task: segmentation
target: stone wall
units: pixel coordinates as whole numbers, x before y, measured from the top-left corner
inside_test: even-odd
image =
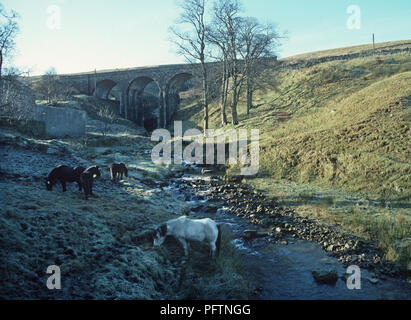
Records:
[[[0,117],[3,117],[0,125],[5,126],[11,126],[21,131],[23,126],[27,127],[24,132],[36,136],[43,135],[45,126],[45,134],[56,137],[73,136],[81,136],[86,134],[86,123],[87,117],[85,111],[66,108],[57,108],[35,104],[35,92],[27,86],[14,79],[5,79],[0,81]],[[44,127],[37,122],[44,122]]]
[[[340,60],[341,61],[373,56],[382,56],[394,54],[399,53],[411,53],[411,48],[407,47],[408,48],[391,49],[375,50],[377,51],[370,50],[358,53],[330,56],[326,56],[319,58],[298,60],[289,62],[290,61],[280,61],[278,65],[280,71],[285,71],[298,69],[303,68],[311,67],[315,65],[327,62]]]
[[[87,115],[85,111],[78,110],[67,108],[59,108],[41,105],[35,105],[35,120],[44,121],[46,126],[46,133],[52,136],[58,137],[73,136],[82,136],[86,134],[86,129]]]
[[[11,128],[19,132],[35,137],[41,138],[46,136],[45,123],[42,121],[22,119],[15,119],[7,117],[0,117],[0,127],[6,127]]]

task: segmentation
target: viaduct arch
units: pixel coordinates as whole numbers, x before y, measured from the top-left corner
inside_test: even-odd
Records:
[[[189,80],[195,77],[199,78],[200,67],[197,65],[180,64],[182,65],[170,65],[129,69],[97,71],[87,73],[59,75],[60,81],[77,89],[80,93],[96,97],[102,99],[116,99],[119,103],[119,112],[121,116],[151,130],[158,128],[165,128],[178,108],[180,101],[179,96],[179,92],[183,85]]]
[[[74,74],[69,74],[59,75],[59,80],[64,84],[76,88],[80,93],[97,97],[101,99],[116,99],[119,103],[119,112],[121,116],[138,124],[143,125],[152,129],[165,127],[171,119],[173,115],[177,110],[180,102],[179,96],[179,92],[184,83],[193,78],[201,78],[201,64],[176,64],[174,65],[168,65],[123,69],[106,70]],[[219,63],[207,63],[208,73],[215,72],[219,67]],[[38,77],[32,77],[27,81],[36,81]],[[274,56],[273,61],[278,60]]]

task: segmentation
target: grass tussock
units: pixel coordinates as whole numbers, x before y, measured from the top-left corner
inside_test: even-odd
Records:
[[[179,282],[179,291],[176,298],[190,300],[208,300],[212,299],[223,300],[241,300],[248,299],[251,291],[251,284],[246,276],[245,267],[241,259],[232,242],[232,236],[228,228],[223,228],[221,247],[219,256],[211,260],[208,255],[209,251],[207,246],[201,245],[191,244],[191,251],[188,259],[181,271]]]
[[[411,270],[411,218],[406,213],[394,215],[365,213],[361,210],[355,208],[351,208],[348,213],[337,218],[334,217],[333,221],[340,222],[346,228],[362,235],[376,242],[378,246],[384,253],[387,260],[400,264],[403,269]]]

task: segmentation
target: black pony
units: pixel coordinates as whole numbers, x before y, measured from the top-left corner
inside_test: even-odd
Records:
[[[92,195],[92,187],[94,179],[95,179],[101,176],[101,174],[98,166],[94,166],[85,170],[81,173],[80,178],[80,182],[83,187],[85,195],[85,200],[88,200],[88,195]]]
[[[66,185],[67,181],[68,182],[72,183],[77,181],[80,192],[82,190],[82,186],[80,182],[80,176],[86,168],[82,167],[77,167],[73,168],[65,165],[61,165],[52,170],[46,179],[45,183],[48,191],[52,191],[53,186],[59,182],[62,184],[63,192],[67,192]]]

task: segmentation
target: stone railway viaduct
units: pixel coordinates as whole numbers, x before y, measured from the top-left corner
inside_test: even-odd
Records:
[[[179,64],[177,65],[169,65],[123,69],[99,71],[85,73],[73,74],[59,75],[59,79],[63,84],[71,86],[78,90],[83,94],[94,96],[101,99],[108,99],[114,87],[116,94],[114,94],[120,103],[120,115],[143,126],[145,121],[143,101],[142,97],[145,89],[150,84],[155,83],[158,89],[158,105],[157,127],[165,127],[177,109],[179,104],[178,94],[184,83],[194,77],[199,78],[200,65],[196,64]],[[208,64],[208,70],[218,66],[215,64]]]
[[[76,89],[81,93],[103,99],[108,99],[111,95],[116,97],[119,102],[119,112],[121,116],[138,124],[144,126],[147,119],[147,115],[150,114],[151,120],[157,122],[150,128],[165,128],[178,108],[180,100],[179,93],[183,85],[189,80],[193,78],[201,79],[201,64],[176,64],[174,65],[167,65],[143,67],[124,69],[106,70],[73,74],[65,74],[59,75],[59,81],[65,85],[70,86]],[[148,107],[143,105],[143,95],[145,90],[148,85],[157,87],[157,90],[152,90],[158,97],[158,105],[155,109],[151,103]],[[220,64],[216,62],[207,63],[206,67],[209,74],[218,72]],[[41,78],[41,76],[31,77],[27,80],[33,82]],[[277,57],[266,58],[270,62],[277,62]],[[146,110],[151,107],[155,110]]]

